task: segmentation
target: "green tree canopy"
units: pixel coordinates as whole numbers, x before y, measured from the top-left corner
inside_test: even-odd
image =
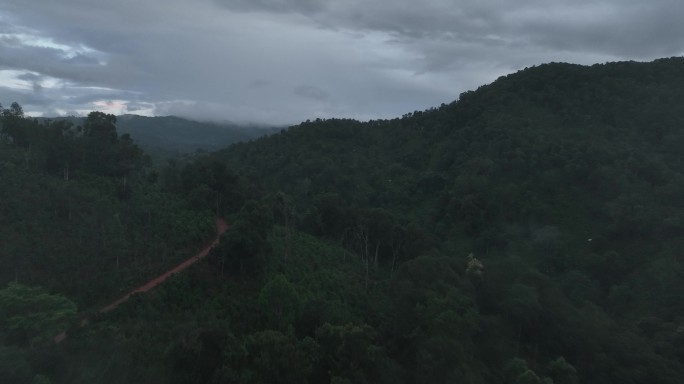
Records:
[[[30,287],[13,281],[5,288],[0,291],[0,321],[12,333],[25,341],[31,343],[49,338],[64,330],[75,317],[77,312],[76,304],[64,296],[57,294],[51,294],[39,287]]]

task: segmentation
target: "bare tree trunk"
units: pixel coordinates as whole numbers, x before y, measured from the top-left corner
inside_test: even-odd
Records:
[[[289,256],[290,239],[289,216],[288,211],[287,213],[287,209],[284,205],[287,203],[283,203],[282,211],[284,222],[284,228],[285,232],[284,237],[285,237],[284,246],[284,260],[288,260]]]
[[[285,242],[284,259],[287,260],[291,252],[291,236],[294,218],[294,206],[290,203],[286,197],[283,197],[281,203],[281,213],[283,217],[283,221],[285,229]]]
[[[105,225],[103,224],[101,225],[102,235],[102,248],[103,250],[106,249],[106,236]]]
[[[25,153],[25,166],[27,170],[29,167],[29,160],[31,153],[31,145],[30,143],[27,150]]]
[[[397,229],[395,227],[392,231],[392,234],[390,244],[391,249],[392,253],[392,258],[391,273],[394,273],[398,259],[399,254],[401,250],[403,243],[402,239],[401,234],[397,233]]]
[[[398,252],[395,252],[394,248],[392,251],[392,258],[391,269],[391,273],[394,273],[396,266]]]
[[[343,252],[343,262],[346,262],[347,254],[347,246],[348,248],[350,242],[349,239],[351,229],[350,228],[346,228],[343,235],[341,240]]]
[[[378,255],[380,243],[380,241],[379,240],[376,244],[374,258],[374,266],[377,270],[378,266]]]
[[[360,244],[360,251],[362,259],[367,259],[369,256],[369,236],[368,229],[364,224],[359,224],[356,229],[356,236]]]
[[[368,288],[369,272],[369,260],[370,259],[366,258],[366,263],[365,280],[365,289],[367,292]]]

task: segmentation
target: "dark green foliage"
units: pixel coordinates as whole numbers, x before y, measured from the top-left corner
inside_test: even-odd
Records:
[[[392,282],[392,296],[395,301],[394,320],[395,336],[400,347],[396,352],[409,373],[409,382],[442,382],[467,380],[473,382],[482,382],[481,373],[473,372],[471,357],[475,352],[474,338],[482,332],[478,311],[472,299],[472,287],[464,277],[465,267],[460,260],[432,257],[421,257],[403,264],[396,274]]]
[[[0,378],[2,378],[3,382],[21,384],[31,384],[32,372],[31,367],[25,357],[23,351],[15,347],[10,347],[0,346]]]
[[[259,294],[259,303],[262,313],[264,313],[266,318],[267,328],[285,331],[292,330],[300,305],[300,299],[295,286],[290,283],[283,275],[278,275],[264,285]]]
[[[100,115],[84,133],[66,124],[35,125],[12,108],[4,116],[0,170],[5,182],[0,189],[2,234],[7,245],[0,248],[3,282],[19,277],[90,304],[163,264],[156,256],[202,242],[210,230],[209,213],[229,217],[230,228],[207,259],[146,295],[139,295],[111,314],[94,317],[88,327],[74,329],[62,348],[41,347],[42,354],[13,346],[9,331],[2,335],[3,374],[20,381],[48,379],[56,383],[173,382],[177,383],[272,382],[323,383],[681,383],[684,379],[683,284],[684,184],[684,59],[674,58],[647,63],[612,63],[588,67],[554,63],[526,69],[462,95],[457,102],[387,121],[317,120],[192,161],[172,161],[159,171],[158,184],[152,185],[133,143],[125,136],[102,135],[98,142],[116,163],[87,162],[92,128],[107,133],[107,116]],[[60,370],[44,362],[54,352],[70,368]],[[74,268],[98,278],[81,277],[72,284]],[[84,299],[77,287],[95,286]],[[129,195],[116,188],[129,180]]]
[[[299,211],[299,228],[339,243],[369,271],[399,268],[391,286],[396,296],[396,339],[385,334],[387,345],[396,345],[395,358],[417,378],[436,381],[454,380],[492,382],[487,372],[503,381],[505,364],[519,354],[532,366],[524,380],[544,380],[548,363],[563,355],[579,381],[612,382],[637,379],[629,374],[597,377],[598,360],[588,357],[600,350],[614,350],[611,364],[628,365],[657,376],[664,383],[684,371],[674,352],[674,343],[636,337],[632,324],[647,315],[677,325],[684,317],[676,298],[681,287],[679,224],[684,159],[680,149],[683,139],[684,62],[680,57],[647,63],[613,63],[588,67],[555,63],[527,69],[462,95],[457,102],[389,121],[315,120],[251,143],[235,145],[219,154],[232,167],[261,182],[265,189],[284,191]],[[465,258],[472,251],[485,267],[464,279]],[[619,351],[657,351],[650,357],[631,361],[628,352],[617,353],[613,346],[622,342],[633,346]],[[442,265],[430,267],[442,255],[450,255],[461,267]],[[421,297],[416,281],[449,282],[432,286]],[[442,316],[461,326],[451,330],[432,323]],[[653,336],[663,328],[643,326]],[[419,278],[409,278],[407,267],[411,266]],[[454,271],[452,278],[440,279],[445,271]],[[556,372],[559,381],[572,380]],[[320,317],[307,308],[307,317]],[[430,314],[422,319],[418,308]],[[449,332],[461,335],[450,340]],[[482,340],[491,345],[481,348]]]
[[[361,383],[395,383],[401,379],[401,370],[392,360],[387,357],[385,349],[376,343],[377,337],[373,329],[367,325],[347,324],[343,326],[335,326],[325,323],[316,332],[316,341],[320,347],[317,381]]]
[[[28,287],[18,283],[9,283],[7,287],[0,290],[0,325],[8,331],[7,340],[13,340],[22,345],[26,345],[48,340],[66,328],[70,322],[75,318],[77,310],[76,304],[65,297],[60,295],[52,295],[39,288]]]
[[[240,275],[258,275],[265,269],[268,256],[270,255],[270,245],[266,239],[272,225],[272,219],[271,212],[259,202],[250,199],[242,208],[230,228],[222,237],[221,242],[213,252],[220,260],[220,268],[222,273],[227,272]]]
[[[577,370],[562,357],[560,357],[552,361],[547,365],[546,369],[551,379],[553,380],[554,384],[575,384],[579,383],[577,375]]]
[[[301,341],[278,331],[266,330],[249,335],[245,341],[246,368],[243,376],[246,383],[301,383],[307,381],[312,369],[311,362],[316,352],[314,343],[309,338]]]
[[[85,129],[60,121],[43,123],[23,117],[18,107],[14,106],[1,115],[0,165],[0,277],[0,347],[16,346],[21,359],[7,359],[18,362],[1,373],[0,382],[93,382],[93,378],[107,375],[107,369],[128,365],[127,357],[114,347],[111,364],[95,365],[80,359],[83,355],[54,349],[52,339],[67,328],[76,331],[79,318],[75,303],[87,313],[95,311],[127,290],[176,263],[203,243],[215,231],[210,212],[191,209],[182,197],[168,193],[148,181],[143,154],[127,135],[117,136],[112,115],[92,114]],[[74,370],[78,371],[84,381],[73,375]],[[129,377],[127,373],[111,377]],[[46,289],[32,288],[39,285]]]

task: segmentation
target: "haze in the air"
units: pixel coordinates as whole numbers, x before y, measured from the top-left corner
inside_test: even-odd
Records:
[[[453,101],[462,92],[519,69],[552,60],[587,64],[620,60],[648,60],[658,57],[681,55],[684,51],[684,3],[676,0],[633,1],[629,0],[589,1],[584,0],[460,1],[430,0],[426,1],[238,0],[156,1],[148,0],[97,2],[83,0],[33,1],[5,0],[0,4],[0,92],[3,103],[18,102],[33,116],[82,115],[94,109],[116,114],[177,115],[193,118],[286,124],[317,117],[387,118]]]

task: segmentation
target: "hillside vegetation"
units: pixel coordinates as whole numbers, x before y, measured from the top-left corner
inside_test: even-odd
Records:
[[[529,68],[461,95],[456,102],[394,119],[365,122],[337,119],[308,121],[271,136],[240,144],[187,163],[172,162],[157,174],[145,169],[143,157],[125,135],[107,143],[111,161],[87,160],[97,144],[87,130],[61,129],[71,148],[50,162],[50,145],[41,146],[38,139],[23,141],[12,128],[17,120],[35,132],[52,132],[53,125],[39,126],[19,116],[14,106],[4,113],[0,169],[4,183],[0,186],[3,228],[13,247],[0,250],[4,288],[0,293],[0,375],[18,382],[93,383],[384,383],[679,383],[684,381],[684,268],[684,102],[684,59],[674,58],[645,63],[627,62],[588,66],[552,63]],[[78,327],[76,309],[106,302],[118,288],[164,264],[159,247],[180,252],[207,238],[211,213],[226,217],[232,225],[209,257],[147,295],[137,297],[110,314],[93,317],[87,327]],[[88,280],[92,286],[110,281],[88,296],[73,284],[98,266],[101,278]],[[47,340],[46,331],[70,326],[70,338],[57,346]],[[40,323],[26,314],[26,309],[38,301],[51,310]],[[72,188],[63,201],[49,198],[65,188]],[[86,253],[104,258],[91,268]],[[158,243],[135,240],[140,232]]]

